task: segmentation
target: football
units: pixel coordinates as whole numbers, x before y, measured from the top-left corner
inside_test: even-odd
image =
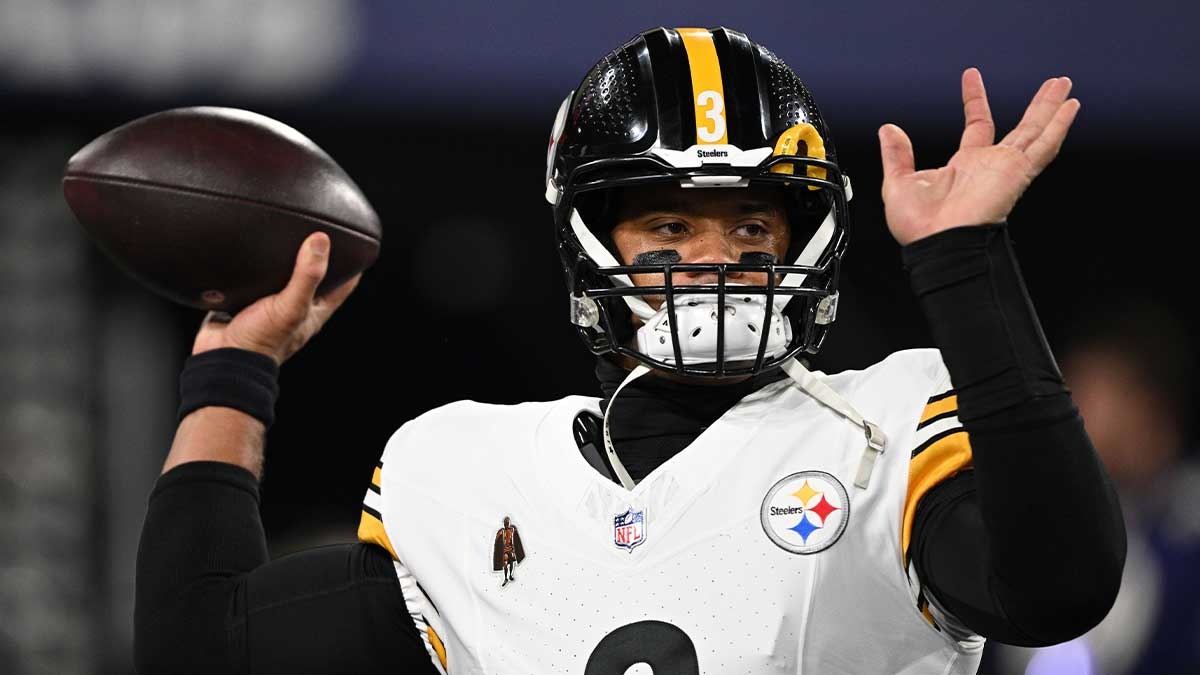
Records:
[[[329,291],[370,266],[378,258],[382,234],[379,218],[357,185],[331,157],[305,136],[283,123],[250,111],[215,107],[196,107],[168,110],[137,119],[100,136],[69,158],[62,180],[66,201],[93,241],[119,267],[146,286],[172,300],[192,307],[233,313],[260,298],[280,291],[289,279],[300,244],[311,232],[324,231],[332,240],[328,273],[317,293]]]

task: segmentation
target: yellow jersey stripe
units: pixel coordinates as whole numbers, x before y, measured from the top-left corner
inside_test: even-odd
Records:
[[[902,521],[902,557],[906,560],[916,508],[922,497],[943,480],[971,466],[972,454],[968,434],[964,429],[941,438],[913,458],[910,464],[909,479]]]
[[[357,536],[361,542],[375,544],[383,547],[389,552],[394,560],[400,560],[389,539],[379,515],[364,510],[361,515]]]
[[[711,32],[702,28],[676,28],[682,40],[688,57],[691,77],[697,127],[697,144],[728,144],[728,138],[723,85],[719,61]]]
[[[927,604],[923,604],[920,608],[920,611],[924,619],[933,627],[938,628],[936,622],[933,617],[931,613]]]
[[[372,485],[377,488],[381,488],[381,467],[376,467],[373,472],[371,480]]]
[[[431,626],[426,625],[427,635],[430,644],[434,650],[439,660],[443,670],[447,670],[447,661],[445,648],[440,638]]]
[[[923,424],[927,421],[939,415],[957,410],[957,395],[951,395],[928,404],[923,411],[919,423]]]

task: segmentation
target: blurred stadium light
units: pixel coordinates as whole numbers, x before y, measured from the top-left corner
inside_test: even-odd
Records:
[[[1193,67],[1200,59],[1200,45],[1193,33],[1200,20],[1200,4],[1169,0],[1145,0],[1134,9],[1119,0],[982,3],[783,3],[755,0],[737,3],[697,0],[682,8],[630,0],[595,3],[514,2],[499,6],[491,0],[459,0],[453,3],[415,3],[375,0],[0,0],[0,92],[168,100],[187,94],[238,95],[244,101],[310,101],[350,108],[382,108],[419,116],[448,112],[461,117],[535,115],[547,126],[558,103],[596,58],[638,31],[655,25],[725,25],[743,30],[790,62],[819,97],[831,120],[874,127],[885,121],[958,121],[956,78],[967,65],[981,66],[1000,122],[1014,121],[1042,78],[1070,74],[1086,104],[1076,137],[1123,133],[1136,123],[1141,138],[1188,131],[1200,110],[1200,81]]]
[[[345,74],[359,42],[358,8],[354,3],[313,0],[74,0],[1,0],[0,5],[0,82],[15,90],[41,94],[90,93],[106,97],[125,95],[156,98],[199,89],[247,95],[258,99],[287,98],[321,92]]]
[[[91,475],[96,430],[90,415],[95,384],[93,340],[89,327],[94,316],[87,288],[86,243],[67,231],[71,226],[57,196],[58,159],[68,148],[61,140],[44,140],[17,147],[0,143],[0,152],[8,161],[0,166],[0,331],[0,481],[0,647],[0,670],[6,673],[86,673],[95,656],[95,598],[93,554],[98,543],[94,506],[97,489]]]

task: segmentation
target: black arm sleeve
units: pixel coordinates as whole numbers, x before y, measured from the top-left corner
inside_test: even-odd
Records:
[[[252,474],[237,466],[216,462],[195,462],[178,466],[162,476],[151,494],[137,559],[135,625],[135,657],[139,673],[316,673],[373,672],[437,673],[406,609],[389,553],[377,545],[351,544],[313,549],[269,562],[264,532],[259,515],[258,485]]]
[[[1116,494],[1088,438],[1046,341],[1022,280],[1004,225],[956,228],[908,245],[903,252],[911,281],[958,393],[958,415],[971,440],[974,470],[950,479],[928,493],[916,510],[910,554],[919,575],[935,601],[974,631],[1003,642],[1029,646],[1052,644],[1080,635],[1105,617],[1118,591],[1127,542]]]

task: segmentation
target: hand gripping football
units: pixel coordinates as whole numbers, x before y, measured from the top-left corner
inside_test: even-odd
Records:
[[[156,292],[184,305],[233,313],[260,298],[278,292],[288,283],[301,242],[313,232],[324,231],[331,239],[329,270],[317,293],[328,292],[371,265],[378,256],[382,234],[379,219],[361,191],[333,159],[302,134],[278,121],[247,111],[212,106],[170,110],[143,117],[104,134],[81,149],[67,163],[62,184],[67,202],[95,243],[122,269]]]

